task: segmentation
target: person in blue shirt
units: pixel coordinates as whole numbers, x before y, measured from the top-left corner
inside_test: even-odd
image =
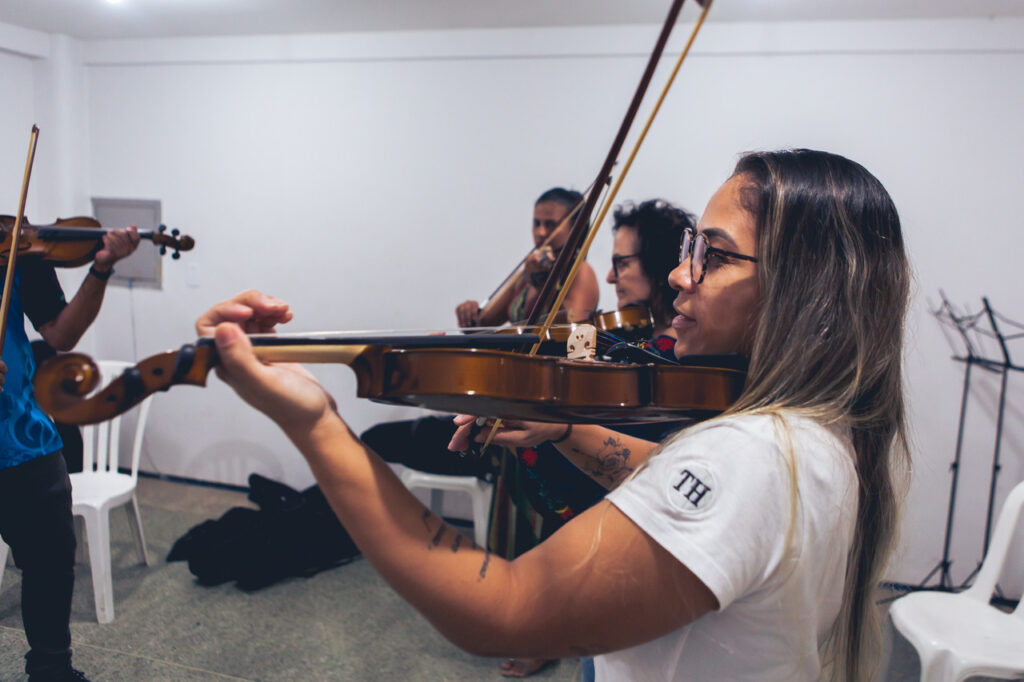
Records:
[[[62,352],[73,348],[97,316],[114,263],[133,252],[140,241],[135,227],[107,232],[86,277],[73,298],[67,302],[52,265],[24,257],[16,266],[0,371],[0,534],[11,548],[15,562],[22,572],[22,616],[29,647],[25,666],[31,682],[48,682],[87,679],[72,667],[69,624],[74,575],[75,538],[71,510],[71,486],[62,452],[63,444],[51,419],[39,408],[32,386],[35,369],[32,348],[25,329],[26,316],[47,344]]]

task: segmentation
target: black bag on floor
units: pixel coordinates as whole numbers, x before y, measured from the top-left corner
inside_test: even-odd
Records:
[[[186,560],[190,570],[202,585],[216,585],[233,580],[240,589],[251,591],[267,586],[291,576],[310,576],[322,570],[347,563],[359,555],[358,549],[332,511],[318,486],[299,492],[281,483],[253,474],[249,478],[250,488],[249,499],[259,505],[259,510],[240,507],[232,508],[217,520],[209,520],[192,528],[175,543],[167,557],[168,561]]]

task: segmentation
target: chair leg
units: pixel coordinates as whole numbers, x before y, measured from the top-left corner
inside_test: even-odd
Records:
[[[2,585],[2,581],[6,566],[9,552],[9,548],[3,540],[0,540],[0,585]]]
[[[961,679],[959,667],[950,653],[945,650],[930,650],[924,651],[918,649],[921,665],[921,682],[957,682]]]
[[[487,542],[492,492],[492,485],[481,481],[477,481],[477,487],[471,493],[473,511],[474,535],[476,544],[481,547],[487,547]]]
[[[146,545],[136,496],[133,493],[130,504],[125,506],[126,512],[129,518],[129,523],[132,529],[133,535],[142,563],[147,566],[151,565],[150,557]]]
[[[444,494],[444,490],[434,488],[430,490],[430,510],[439,518],[443,518]]]
[[[76,539],[75,562],[77,564],[85,562],[86,555],[84,549],[87,542],[84,523],[84,517],[75,515],[73,519],[74,525],[74,530]]]
[[[87,536],[94,595],[98,622],[102,624],[113,622],[114,617],[110,549],[109,522],[109,514],[105,511],[91,510],[84,516]]]

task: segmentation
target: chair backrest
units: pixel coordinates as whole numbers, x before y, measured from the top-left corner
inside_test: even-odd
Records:
[[[1024,504],[1024,480],[1011,490],[1004,503],[1000,513],[984,560],[974,583],[963,595],[988,604],[991,599],[1004,564]],[[1019,605],[1024,603],[1022,598],[1016,610],[1016,614],[1024,617],[1024,609]]]
[[[83,450],[83,471],[117,472],[119,463],[121,415],[107,421],[82,428]],[[133,480],[137,480],[144,430],[152,395],[124,414],[137,414],[131,453],[131,475]],[[130,362],[111,360],[101,360],[97,362],[104,385],[119,376],[127,368],[134,365]]]

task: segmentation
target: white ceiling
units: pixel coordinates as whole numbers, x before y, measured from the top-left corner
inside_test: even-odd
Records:
[[[0,23],[87,39],[337,32],[661,23],[669,5],[668,0],[122,0],[116,5],[104,0],[3,0],[0,4]],[[708,21],[789,21],[1024,16],[1024,0],[716,0]],[[693,0],[684,7],[684,17],[693,17],[697,9]]]

